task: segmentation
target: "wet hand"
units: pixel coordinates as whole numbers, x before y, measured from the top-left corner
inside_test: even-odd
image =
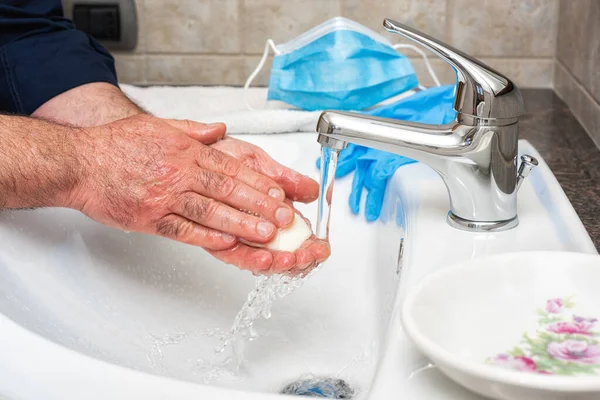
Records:
[[[276,229],[288,226],[293,220],[293,208],[284,202],[286,191],[277,182],[245,165],[239,160],[200,142],[212,143],[225,135],[225,126],[221,124],[207,125],[186,121],[164,120],[146,115],[137,115],[105,125],[85,129],[78,152],[83,169],[82,178],[71,194],[71,205],[96,220],[107,225],[127,230],[160,235],[186,243],[203,247],[211,251],[228,251],[242,258],[220,257],[240,266],[249,265],[250,261],[244,258],[263,257],[244,249],[238,242],[239,237],[255,243],[268,243],[275,235]]]
[[[317,199],[319,191],[319,185],[316,181],[289,168],[277,162],[272,158],[262,149],[250,143],[236,139],[227,137],[210,146],[235,158],[251,169],[271,179],[283,188],[288,199],[305,203],[309,203]]]
[[[285,252],[256,248],[240,243],[230,249],[219,251],[211,251],[212,255],[225,262],[251,271],[256,274],[271,274],[276,273],[305,274],[328,258],[330,254],[330,247],[328,241],[320,240],[313,235],[295,252]],[[263,149],[244,141],[232,138],[226,138],[212,144],[211,146],[237,159],[253,170],[266,176],[279,184],[285,191],[288,204],[292,205],[290,200],[308,203],[317,199],[319,191],[319,184],[314,180],[276,162]],[[193,134],[189,135],[204,143],[209,144],[206,138]]]
[[[233,248],[217,251],[209,250],[210,254],[224,262],[235,265],[241,269],[249,270],[256,275],[286,274],[293,275],[305,275],[318,265],[326,260],[330,254],[330,247],[328,241],[317,239],[313,233],[295,252],[277,251],[261,248],[257,248],[238,242]],[[303,217],[309,226],[310,222]],[[297,210],[296,212],[301,215]]]

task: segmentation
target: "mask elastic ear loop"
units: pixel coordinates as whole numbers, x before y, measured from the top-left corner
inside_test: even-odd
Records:
[[[427,56],[424,51],[417,47],[413,45],[409,44],[396,44],[392,46],[394,49],[403,48],[410,48],[422,56],[424,60],[426,66],[436,86],[442,86],[430,63]],[[426,89],[422,85],[418,85],[421,90]]]
[[[244,85],[243,90],[244,88],[244,99],[246,106],[249,110],[255,110],[250,104],[248,100],[248,89],[252,82],[262,69],[266,61],[269,54],[269,48],[273,50],[274,54],[277,55],[282,54],[276,47],[272,39],[268,39],[266,42],[263,54],[261,59],[255,70],[251,73]]]

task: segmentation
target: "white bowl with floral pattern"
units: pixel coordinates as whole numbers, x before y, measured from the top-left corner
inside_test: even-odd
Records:
[[[600,321],[600,256],[580,253],[558,252],[523,252],[505,254],[477,259],[448,267],[426,277],[409,291],[403,305],[402,318],[404,329],[413,342],[451,379],[475,393],[494,399],[509,400],[600,400]]]

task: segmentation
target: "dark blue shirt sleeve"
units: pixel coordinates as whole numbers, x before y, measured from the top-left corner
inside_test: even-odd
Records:
[[[76,30],[72,22],[63,17],[61,0],[3,0],[0,4],[0,111],[28,115],[50,99],[70,89],[87,83],[98,82],[106,82],[117,86],[117,79],[113,57],[99,43],[86,33]]]

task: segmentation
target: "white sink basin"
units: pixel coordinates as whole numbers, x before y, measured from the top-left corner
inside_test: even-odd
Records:
[[[202,376],[195,376],[194,362],[213,354],[218,339],[193,333],[217,328],[228,329],[255,283],[252,275],[216,261],[201,249],[153,236],[117,231],[96,223],[75,211],[63,209],[6,212],[0,215],[0,344],[0,362],[0,395],[21,400],[58,398],[117,399],[120,391],[128,398],[161,398],[156,392],[169,393],[181,389],[183,398],[215,398],[217,392],[225,399],[235,396],[205,385],[186,385],[183,381],[202,382]],[[341,181],[336,189],[331,228],[332,246],[337,249],[324,268],[295,293],[274,303],[272,320],[260,320],[257,327],[262,336],[247,346],[248,376],[242,380],[225,379],[214,383],[219,386],[259,392],[276,393],[285,385],[307,374],[345,377],[357,391],[365,392],[370,385],[381,350],[398,285],[397,265],[402,227],[367,224],[362,217],[351,216],[346,202],[350,189],[350,178]],[[317,177],[315,162],[320,149],[313,135],[252,138],[278,159],[298,170]],[[177,344],[161,346],[162,357],[155,344],[168,337],[176,340],[181,333],[190,335]],[[316,217],[316,204],[298,207],[309,217]],[[171,376],[173,380],[160,379],[160,375]],[[148,373],[141,374],[121,366]]]
[[[215,261],[200,249],[153,236],[122,232],[104,227],[71,210],[57,209],[5,212],[0,217],[0,397],[15,400],[62,399],[272,399],[284,385],[308,374],[345,379],[357,392],[356,398],[462,399],[478,398],[449,382],[416,351],[401,330],[397,310],[406,288],[447,263],[500,252],[549,249],[596,253],[593,244],[547,166],[542,161],[525,182],[519,196],[520,226],[511,231],[491,234],[475,234],[456,230],[446,225],[447,192],[440,178],[422,163],[402,167],[390,183],[384,213],[389,221],[367,224],[362,216],[351,215],[347,203],[352,177],[339,180],[335,188],[331,232],[332,255],[321,271],[294,293],[275,302],[271,319],[258,321],[259,338],[246,347],[247,368],[244,379],[221,379],[206,386],[194,363],[211,355],[217,339],[202,334],[213,328],[228,329],[255,282],[251,275]],[[313,133],[276,136],[255,136],[242,138],[260,145],[279,161],[317,179],[315,162],[320,150]],[[314,222],[315,204],[298,208]],[[538,156],[525,141],[521,143],[523,151]]]

